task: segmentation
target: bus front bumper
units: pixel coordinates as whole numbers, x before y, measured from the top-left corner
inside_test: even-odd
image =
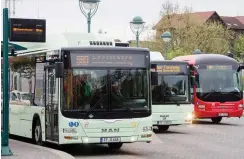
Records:
[[[115,136],[97,137],[89,137],[71,136],[64,136],[64,139],[59,143],[62,144],[91,144],[89,143],[98,144],[116,143],[118,142],[123,143],[146,142],[149,143],[152,141],[152,132],[148,132],[144,133],[139,134],[141,135],[133,136]]]
[[[206,118],[221,117],[242,117],[243,113],[243,110],[224,110],[218,109],[220,110],[208,111],[198,110],[194,112],[196,118]]]
[[[187,125],[192,124],[192,121],[194,117],[193,113],[153,113],[153,122],[152,120],[153,126],[164,125]]]

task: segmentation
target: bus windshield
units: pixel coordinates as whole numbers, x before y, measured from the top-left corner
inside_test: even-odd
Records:
[[[199,79],[197,82],[197,97],[201,100],[211,102],[217,101],[216,102],[234,101],[238,101],[242,99],[242,87],[241,72],[236,72],[238,71],[233,69],[223,70],[216,70],[198,69],[198,73]]]
[[[149,92],[148,81],[148,73],[146,69],[131,69],[123,68],[125,69],[115,68],[108,69],[106,68],[74,68],[70,69],[66,69],[64,79],[64,102],[63,111],[69,111],[90,112],[88,111],[97,112],[110,112],[114,111],[118,112],[120,111],[124,112],[129,111],[129,112],[148,111],[149,109],[148,90]]]
[[[186,75],[158,75],[158,85],[152,85],[152,104],[162,104],[169,103],[173,104],[184,103],[189,103],[189,93],[188,80],[188,76]]]

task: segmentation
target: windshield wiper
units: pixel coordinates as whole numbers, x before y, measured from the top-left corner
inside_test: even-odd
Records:
[[[134,112],[129,108],[124,105],[122,100],[117,97],[116,97],[118,101],[119,99],[120,104],[121,102],[122,108],[124,108],[130,112],[134,114]]]
[[[176,102],[174,103],[178,106],[180,106],[180,105],[177,100],[171,98],[170,100],[174,102]]]
[[[87,114],[94,111],[97,107],[98,105],[104,97],[108,95],[109,94],[104,94],[106,95],[102,95],[98,101],[85,113]]]
[[[215,89],[211,89],[211,93],[210,91],[209,94],[208,94],[202,99],[205,99],[217,91],[213,90]]]
[[[231,91],[233,92],[221,92],[221,94],[225,94],[230,95],[230,94],[241,98],[241,92],[237,92]]]

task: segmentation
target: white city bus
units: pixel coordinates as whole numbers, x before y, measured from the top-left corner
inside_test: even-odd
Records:
[[[10,134],[31,138],[38,144],[45,142],[50,142],[62,145],[65,144],[99,143],[108,145],[111,149],[120,149],[123,143],[144,142],[150,143],[152,139],[152,128],[150,82],[150,57],[148,49],[136,48],[123,48],[111,46],[102,46],[98,47],[94,46],[70,46],[52,50],[46,50],[19,54],[11,60],[11,64],[16,64],[22,71],[17,68],[13,69],[14,74],[23,73],[19,76],[17,81],[10,81],[14,86],[15,92],[29,92],[30,96],[30,100],[29,104],[10,96]],[[29,70],[23,70],[25,68]]]
[[[157,126],[159,131],[163,132],[168,130],[169,126],[176,125],[189,124],[192,122],[193,114],[192,115],[193,109],[193,105],[191,104],[190,89],[190,75],[188,67],[189,67],[187,62],[180,62],[165,60],[160,52],[150,52],[151,64],[152,83],[151,87],[152,91],[152,114],[153,126]]]

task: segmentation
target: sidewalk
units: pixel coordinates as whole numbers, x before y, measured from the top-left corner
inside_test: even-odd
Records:
[[[13,153],[13,156],[2,156],[1,155],[2,159],[74,159],[74,157],[64,152],[56,150],[49,148],[36,145],[23,142],[15,140],[10,139],[9,142],[10,148]]]

